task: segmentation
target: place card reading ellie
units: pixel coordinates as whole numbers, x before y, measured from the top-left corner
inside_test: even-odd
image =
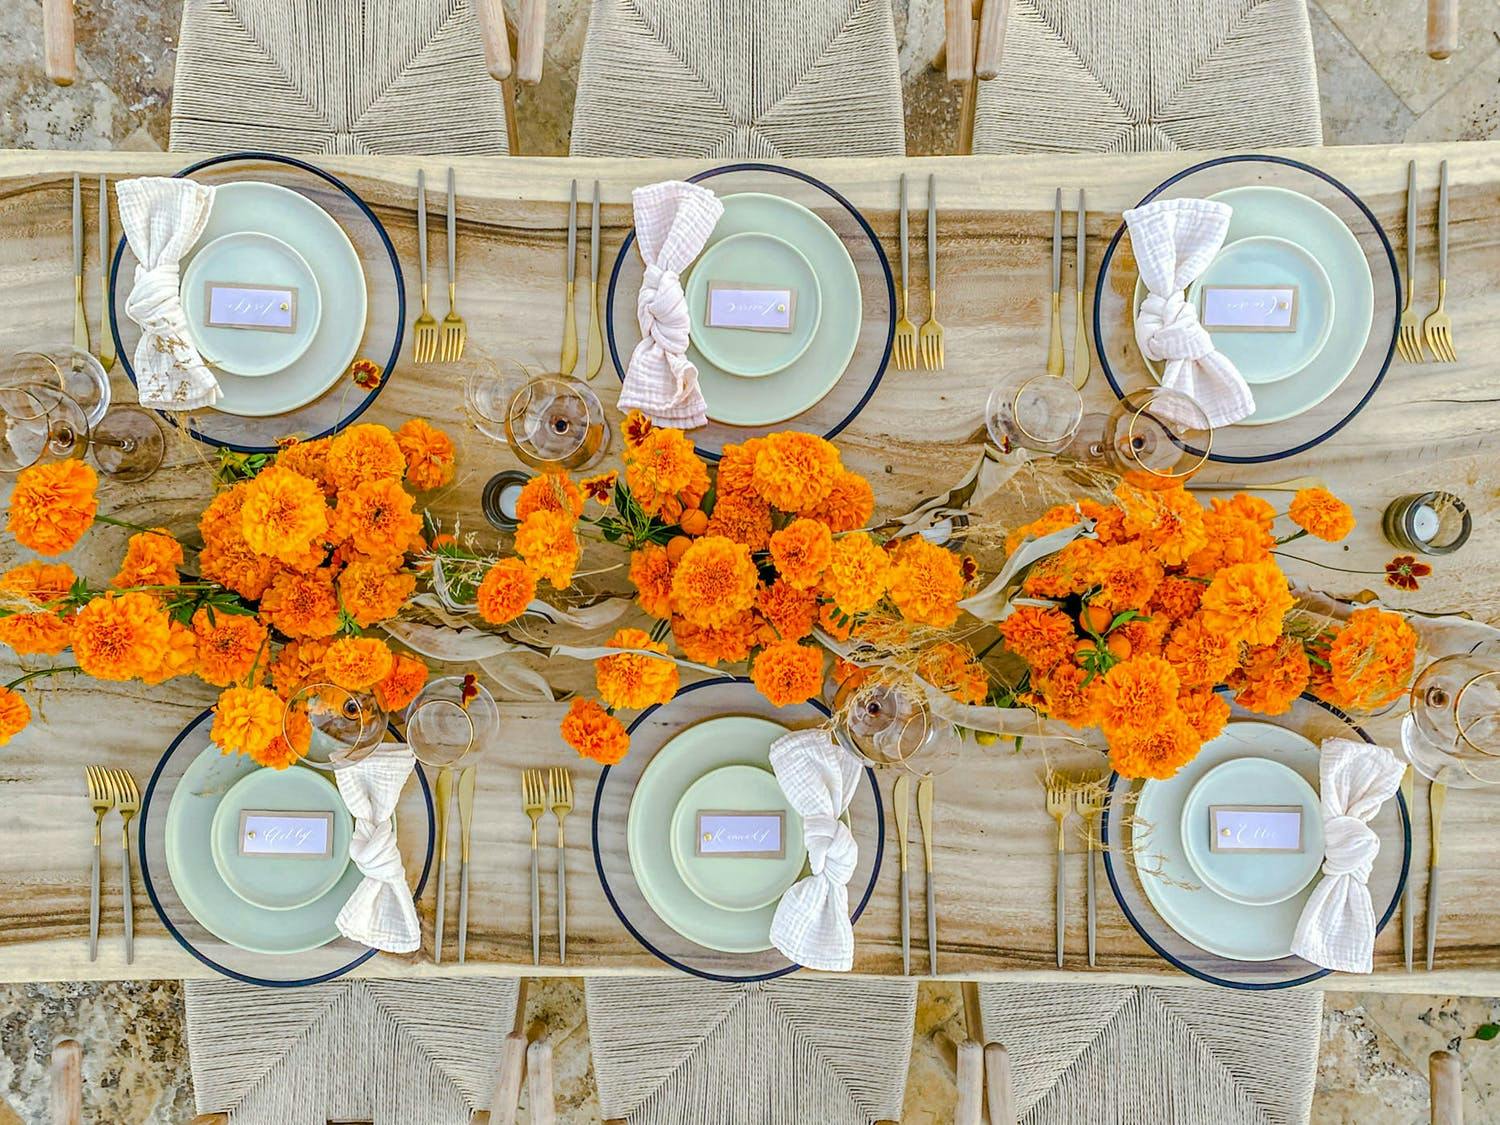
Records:
[[[696,855],[703,857],[727,857],[781,859],[785,857],[785,811],[746,811],[700,810],[697,815]]]
[[[295,812],[242,810],[240,817],[239,848],[240,855],[316,859],[327,858],[332,855],[333,837],[333,813],[329,811]]]
[[[290,333],[296,330],[297,292],[296,287],[250,285],[236,283],[206,282],[205,322],[208,327],[257,330]]]
[[[1298,290],[1295,285],[1278,286],[1249,286],[1227,287],[1204,286],[1201,294],[1202,304],[1200,322],[1204,328],[1225,331],[1291,332],[1297,329]]]
[[[791,333],[794,321],[796,292],[792,289],[749,284],[711,281],[708,287],[708,304],[705,316],[706,326],[769,332]]]
[[[1217,852],[1259,853],[1303,852],[1303,808],[1294,805],[1290,806],[1210,806],[1211,850]]]

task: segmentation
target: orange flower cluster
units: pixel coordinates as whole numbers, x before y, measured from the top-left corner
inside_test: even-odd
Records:
[[[57,555],[70,550],[93,524],[97,509],[97,476],[93,468],[81,460],[66,460],[29,467],[18,474],[11,496],[7,527],[22,545],[43,555]]]
[[[1350,507],[1323,488],[1307,488],[1299,491],[1295,494],[1289,509],[1289,516],[1300,528],[1318,538],[1329,541],[1338,541],[1348,535],[1353,529],[1356,522]]]
[[[72,638],[72,617],[64,600],[75,582],[74,572],[68,565],[31,562],[13,568],[0,576],[0,608],[8,612],[0,620],[0,642],[10,646],[18,655],[54,655],[70,646]]]
[[[604,703],[612,710],[617,708],[640,709],[670,701],[676,694],[679,684],[678,668],[672,660],[646,655],[647,652],[667,653],[665,643],[655,642],[643,630],[626,628],[617,631],[606,644],[611,648],[638,650],[603,658],[596,662],[596,687]]]
[[[22,695],[8,687],[0,686],[0,747],[6,744],[30,723],[31,711]]]
[[[576,697],[561,724],[561,734],[565,742],[583,756],[604,765],[612,765],[622,761],[629,749],[628,736],[620,720],[607,712],[596,702]]]

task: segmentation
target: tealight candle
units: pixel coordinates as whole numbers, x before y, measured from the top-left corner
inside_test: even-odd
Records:
[[[484,487],[481,504],[487,521],[499,530],[512,531],[519,525],[517,506],[521,492],[531,475],[519,470],[507,470],[493,476]]]
[[[1442,555],[1454,552],[1468,540],[1472,527],[1471,517],[1461,499],[1449,493],[1436,491],[1402,496],[1391,502],[1383,516],[1383,531],[1388,541],[1397,548],[1429,555]]]

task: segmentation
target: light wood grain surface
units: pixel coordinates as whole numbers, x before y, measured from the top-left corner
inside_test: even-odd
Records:
[[[939,270],[949,366],[943,373],[888,373],[867,408],[839,438],[847,462],[875,484],[881,514],[898,512],[955,482],[980,449],[984,400],[997,374],[1041,368],[1046,351],[1053,190],[1088,189],[1091,247],[1103,247],[1125,208],[1198,155],[1140,156],[1044,156],[805,162],[797,166],[832,184],[865,214],[894,257],[897,174],[937,175],[941,193]],[[1318,474],[1354,506],[1360,524],[1346,544],[1297,543],[1299,556],[1348,570],[1377,572],[1395,552],[1380,537],[1380,511],[1397,494],[1441,487],[1464,496],[1476,517],[1473,540],[1412,594],[1391,592],[1387,605],[1500,620],[1493,441],[1500,405],[1492,358],[1500,349],[1500,143],[1353,148],[1297,152],[1355,189],[1403,249],[1406,161],[1417,159],[1425,187],[1419,235],[1419,302],[1432,300],[1436,163],[1448,158],[1451,190],[1450,295],[1459,365],[1395,366],[1361,416],[1325,444],[1287,461],[1255,467],[1210,466],[1203,476],[1245,482]],[[31,694],[40,720],[0,752],[0,980],[177,977],[208,973],[166,935],[137,884],[135,965],[126,966],[119,946],[120,890],[107,861],[100,961],[86,960],[91,820],[82,777],[85,762],[126,767],[144,781],[171,737],[213,699],[214,691],[192,680],[154,688],[77,680]],[[601,180],[606,275],[628,226],[631,188],[708,167],[680,161],[458,160],[460,304],[471,327],[470,349],[462,365],[413,367],[407,352],[367,418],[392,424],[422,414],[460,438],[460,479],[436,506],[476,527],[482,482],[513,460],[463,421],[462,376],[483,365],[517,363],[545,370],[557,353],[569,180]],[[1043,759],[971,748],[953,783],[938,787],[937,874],[942,972],[962,976],[1052,977],[1052,842],[1038,784]],[[571,755],[555,733],[561,704],[506,703],[506,746],[485,758],[476,806],[468,966],[431,966],[425,958],[377,957],[360,971],[394,974],[509,971],[531,976],[526,823],[517,798],[520,767],[566,763]],[[71,174],[169,174],[188,159],[179,154],[0,153],[0,352],[68,338],[72,300],[69,222]],[[1500,909],[1491,854],[1497,814],[1491,793],[1454,791],[1448,806],[1437,973],[1402,973],[1399,925],[1379,939],[1376,975],[1358,986],[1424,992],[1487,992],[1500,986]],[[553,904],[543,900],[544,974],[662,969],[616,921],[595,876],[586,832],[569,832],[569,965],[556,966]],[[322,162],[368,200],[390,232],[415,292],[415,170],[441,183],[445,165],[402,158],[334,157]],[[179,443],[164,470],[143,486],[103,485],[100,510],[186,532],[210,491],[201,448]],[[1100,881],[1099,979],[1154,979],[1171,972],[1134,933]],[[900,972],[895,874],[890,870],[856,929],[858,972]],[[113,574],[126,533],[98,527],[68,561],[100,583]],[[1379,577],[1288,563],[1292,577],[1335,594],[1382,588]],[[1083,966],[1083,854],[1069,855],[1071,975]],[[557,661],[537,666],[562,689],[583,684],[591,670]],[[575,764],[577,808],[587,814],[598,769]],[[1426,858],[1425,816],[1418,815],[1413,855],[1420,904]],[[914,964],[923,963],[920,875],[913,886]],[[1100,410],[1112,399],[1098,368],[1085,396]],[[595,386],[612,405],[618,384],[608,364]],[[1393,716],[1366,724],[1378,739],[1395,737]],[[96,220],[90,205],[88,268],[95,269]],[[605,588],[626,588],[619,573],[595,579]],[[0,564],[22,556],[7,538]],[[543,886],[550,889],[551,855],[543,855]],[[132,395],[117,367],[116,396]],[[430,930],[432,891],[420,903]]]

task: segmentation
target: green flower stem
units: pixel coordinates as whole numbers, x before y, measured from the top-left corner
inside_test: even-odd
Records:
[[[76,665],[52,667],[39,669],[29,672],[5,684],[6,689],[13,690],[33,679],[65,673],[78,674],[82,673],[82,669]]]
[[[1351,574],[1381,577],[1385,576],[1385,571],[1379,571],[1357,570],[1339,567],[1329,564],[1296,556],[1292,556],[1280,551],[1271,552],[1279,557],[1334,571]]]

